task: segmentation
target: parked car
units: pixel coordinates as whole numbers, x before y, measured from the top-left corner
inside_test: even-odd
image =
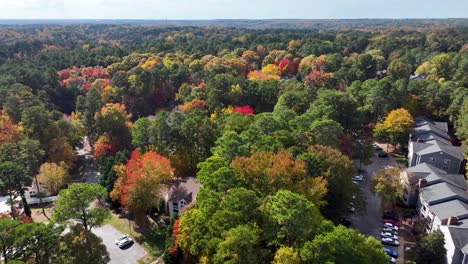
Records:
[[[394,231],[398,231],[399,228],[396,226],[395,226],[391,223],[384,223],[384,228],[392,228]]]
[[[393,232],[382,232],[381,235],[381,237],[385,237],[395,239],[393,240],[398,240],[398,236],[394,235]]]
[[[385,152],[384,151],[380,151],[378,154],[378,157],[383,158],[389,157],[387,156],[389,155]]]
[[[352,180],[358,182],[362,182],[364,178],[364,176],[362,175],[356,175],[352,177]]]
[[[396,263],[396,259],[392,257],[389,257],[389,263],[394,264]]]
[[[389,223],[393,224],[393,225],[398,227],[400,226],[399,222],[392,219],[384,219],[383,222],[385,223]]]
[[[399,241],[391,238],[389,238],[383,237],[385,238],[381,238],[381,242],[384,244],[392,246],[397,246],[399,245]]]
[[[389,256],[390,256],[394,258],[398,258],[398,252],[395,251],[388,248],[384,248],[385,253]]]
[[[376,151],[382,151],[382,149],[378,144],[374,143],[373,146]]]
[[[382,230],[382,232],[397,232],[392,228],[394,227],[384,227]]]
[[[352,223],[351,222],[350,220],[346,218],[342,218],[341,220],[341,224],[346,227],[350,227]]]
[[[120,248],[122,248],[132,243],[133,243],[133,241],[129,236],[129,235],[125,234],[127,235],[123,235],[118,238],[115,242],[116,245]]]
[[[396,221],[400,220],[399,219],[397,213],[392,211],[385,211],[383,214],[383,219],[392,219]]]
[[[353,205],[349,205],[348,208],[349,212],[354,213],[355,211],[355,209]]]

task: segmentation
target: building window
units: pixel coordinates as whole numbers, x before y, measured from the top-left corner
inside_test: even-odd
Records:
[[[178,214],[179,212],[179,206],[177,202],[173,202],[172,205],[173,209],[172,207],[173,214],[174,213]]]
[[[444,165],[443,168],[443,170],[447,171],[449,168],[447,165]]]
[[[186,200],[182,200],[180,203],[180,207],[181,209],[187,205],[188,204],[184,201]]]
[[[448,159],[444,159],[444,164],[448,164],[446,165],[450,164],[450,160]]]
[[[430,162],[435,162],[436,159],[433,157],[431,157],[429,158]]]
[[[422,208],[423,211],[425,212],[427,209],[427,207],[423,205]]]

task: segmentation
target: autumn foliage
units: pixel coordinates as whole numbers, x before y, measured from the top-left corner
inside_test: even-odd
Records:
[[[8,115],[6,115],[0,114],[0,145],[13,142],[19,139],[20,135],[20,127],[17,125],[13,123],[13,122]]]
[[[205,101],[200,99],[193,99],[193,100],[184,104],[180,106],[181,110],[185,112],[189,112],[194,109],[204,109],[206,105]]]
[[[285,74],[294,74],[296,70],[296,65],[295,67],[294,63],[287,59],[282,59],[279,64],[278,67],[279,71]]]
[[[249,105],[245,105],[243,106],[239,106],[233,107],[232,112],[239,113],[243,115],[247,115],[250,114],[254,115],[255,113],[254,109],[250,106]]]
[[[254,81],[261,81],[276,80],[280,80],[280,76],[263,72],[264,71],[253,71],[248,73],[248,79]]]
[[[118,190],[114,189],[113,199],[118,198],[122,205],[130,209],[148,209],[156,205],[160,196],[160,184],[162,183],[171,181],[173,176],[174,171],[168,159],[153,151],[150,151],[140,155],[138,151],[133,151],[131,156],[126,165],[124,175],[120,176],[115,186]]]
[[[314,70],[306,77],[305,84],[311,87],[312,88],[318,89],[323,87],[328,88],[332,88],[329,86],[332,86],[332,81],[333,73],[328,73],[324,71],[318,70]]]

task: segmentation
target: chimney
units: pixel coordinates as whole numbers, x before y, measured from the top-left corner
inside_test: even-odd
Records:
[[[427,180],[425,179],[419,179],[419,181],[418,185],[419,189],[423,188],[427,186]]]
[[[457,225],[458,223],[458,217],[449,217],[448,220],[447,225]]]

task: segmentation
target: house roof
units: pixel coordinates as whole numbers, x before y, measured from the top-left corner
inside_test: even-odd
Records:
[[[180,178],[175,181],[172,185],[169,190],[168,197],[168,202],[179,202],[184,199],[186,203],[189,204],[194,200],[195,200],[196,196],[199,191],[201,186],[194,177],[189,177],[185,178]]]
[[[448,126],[447,122],[441,122],[433,121],[430,119],[426,117],[422,116],[419,116],[414,118],[414,127],[419,127],[425,125],[432,125],[430,126],[435,127],[438,129],[447,133],[448,131]]]
[[[430,205],[433,205],[447,202],[456,199],[458,199],[464,202],[468,203],[468,193],[465,191],[457,187],[445,182],[441,182],[443,183],[434,184],[420,189],[420,193],[425,201]]]
[[[436,140],[431,143],[425,143],[413,142],[409,143],[412,144],[413,148],[413,152],[418,154],[419,155],[424,155],[438,153],[442,152],[447,154],[459,160],[463,160],[464,159],[463,155],[464,149],[463,151],[463,147],[447,145],[440,142]]]
[[[452,238],[452,240],[456,248],[462,250],[462,252],[467,253],[468,251],[468,246],[467,248],[468,242],[468,229],[466,228],[454,226],[449,226],[449,231]]]
[[[427,163],[421,163],[417,165],[406,169],[406,171],[414,173],[422,173],[426,174],[435,173],[446,173],[446,172],[442,170]]]
[[[439,219],[444,220],[449,218],[450,217],[457,217],[460,219],[464,219],[468,218],[468,204],[465,203],[459,200],[453,200],[451,201],[442,203],[430,206],[429,205],[429,210],[435,214]]]

